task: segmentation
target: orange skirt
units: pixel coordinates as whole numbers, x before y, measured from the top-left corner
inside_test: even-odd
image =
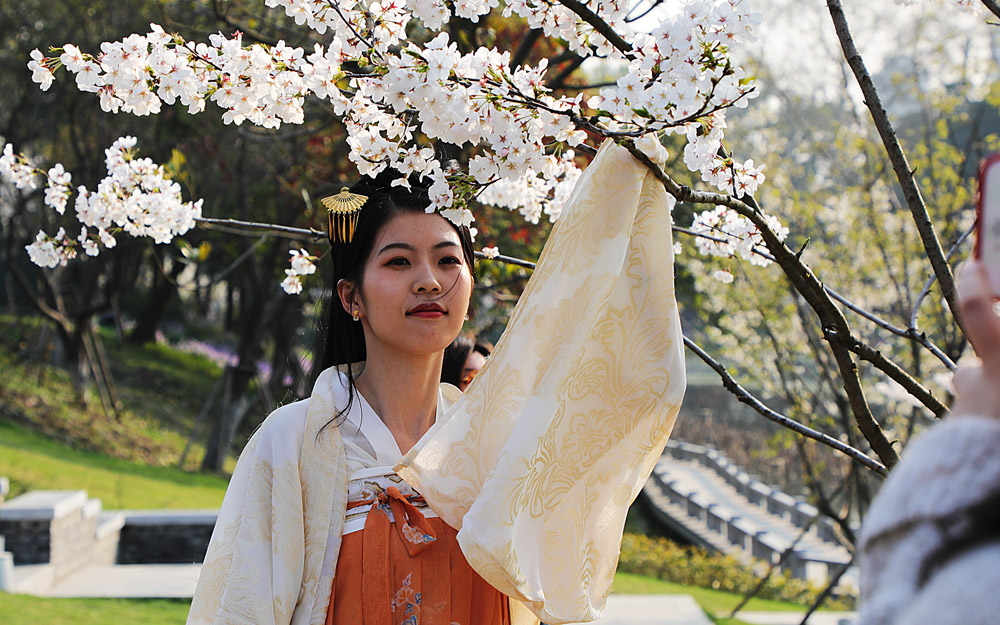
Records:
[[[372,504],[363,529],[343,536],[325,625],[510,625],[508,598],[484,581],[469,565],[456,540],[457,532],[438,518],[425,518],[395,487],[390,487],[375,501],[352,502],[349,507]]]

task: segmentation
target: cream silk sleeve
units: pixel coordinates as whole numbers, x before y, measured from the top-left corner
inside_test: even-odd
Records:
[[[346,501],[346,460],[338,428],[320,428],[334,415],[336,369],[320,374],[310,400],[282,406],[269,416],[247,444],[234,471],[211,539],[186,625],[323,625],[340,544]]]
[[[580,179],[489,362],[449,412],[396,467],[399,474],[420,490],[434,509],[452,526],[460,529],[458,540],[471,566],[498,589],[525,604],[546,623],[586,622],[600,617],[616,567],[626,511],[647,478],[671,431],[685,388],[682,338],[674,294],[670,209],[673,203],[660,182],[624,149],[607,141]]]

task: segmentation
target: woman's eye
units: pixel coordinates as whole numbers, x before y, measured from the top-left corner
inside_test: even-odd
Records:
[[[409,264],[409,261],[405,258],[401,257],[397,257],[388,261],[386,264],[392,266],[404,266]]]
[[[460,264],[463,262],[459,258],[452,256],[448,256],[441,259],[440,262],[442,264]]]

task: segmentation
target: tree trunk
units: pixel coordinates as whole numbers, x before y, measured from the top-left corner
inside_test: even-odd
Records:
[[[213,423],[201,469],[216,472],[222,471],[231,442],[241,419],[247,410],[248,402],[244,397],[250,383],[256,376],[256,362],[261,357],[262,349],[261,343],[266,334],[264,330],[274,313],[267,310],[267,293],[262,291],[257,262],[251,262],[240,290],[240,301],[247,304],[242,307],[241,330],[237,347],[238,365],[227,368],[226,374],[230,376],[225,387],[222,407]]]
[[[71,331],[57,324],[57,330],[63,350],[63,356],[69,373],[74,394],[80,405],[87,407],[87,392],[90,386],[91,376],[90,367],[83,348],[83,339],[78,322]]]
[[[227,367],[223,375],[227,377],[223,385],[223,402],[212,427],[206,446],[205,455],[202,462],[202,471],[221,472],[224,468],[225,461],[239,422],[247,410],[249,402],[246,398],[248,385],[256,373],[256,368],[252,361],[248,363],[243,359],[235,366]]]
[[[154,246],[152,252],[156,266],[154,281],[143,313],[129,337],[129,342],[136,344],[145,344],[154,341],[167,306],[176,291],[176,279],[186,266],[178,261],[173,262],[168,276],[164,272],[165,255],[161,262],[156,262],[157,252]]]

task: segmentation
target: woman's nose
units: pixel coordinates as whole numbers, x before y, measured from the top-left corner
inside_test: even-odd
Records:
[[[441,289],[441,285],[436,276],[432,267],[428,264],[423,264],[414,284],[415,291],[419,293],[434,292],[439,292]]]

